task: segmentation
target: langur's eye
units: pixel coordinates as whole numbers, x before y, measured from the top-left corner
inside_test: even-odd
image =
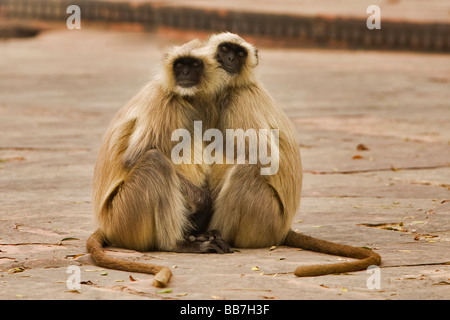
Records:
[[[243,51],[239,51],[238,54],[240,57],[244,57],[245,56],[245,52]]]
[[[221,47],[220,45],[220,50],[223,52],[228,52],[229,50],[228,46],[224,45],[222,45]]]
[[[181,62],[177,62],[175,65],[176,68],[181,68],[183,66]]]
[[[199,63],[198,62],[194,62],[193,65],[194,67],[198,67],[199,65]]]

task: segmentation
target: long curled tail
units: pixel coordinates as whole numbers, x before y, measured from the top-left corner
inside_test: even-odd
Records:
[[[380,255],[369,249],[355,247],[336,243],[319,239],[301,234],[290,230],[285,240],[285,245],[328,254],[347,257],[351,258],[360,259],[359,261],[320,265],[299,266],[294,273],[297,277],[317,276],[329,274],[359,271],[367,269],[371,265],[381,265],[381,259]]]
[[[103,247],[106,242],[106,238],[103,232],[99,228],[87,239],[86,247],[88,251],[99,266],[107,268],[131,272],[146,273],[155,275],[153,285],[157,287],[165,287],[172,276],[171,270],[167,267],[152,264],[133,262],[125,260],[109,257],[105,253]]]

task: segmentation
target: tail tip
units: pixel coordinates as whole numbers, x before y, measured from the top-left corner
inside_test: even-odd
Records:
[[[156,287],[161,287],[159,288],[166,287],[168,282],[170,279],[172,275],[172,273],[170,269],[166,267],[164,267],[154,276],[153,285]]]

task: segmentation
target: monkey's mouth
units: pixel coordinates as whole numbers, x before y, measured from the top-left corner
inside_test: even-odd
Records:
[[[178,81],[177,84],[178,85],[183,88],[188,88],[196,86],[198,83],[194,81],[188,80],[180,80],[182,81]]]
[[[222,65],[221,68],[225,70],[228,74],[233,75],[238,74],[240,70],[234,66],[224,65]]]
[[[221,56],[217,56],[216,59],[219,63],[220,64],[220,68],[224,69],[228,74],[233,75],[234,75],[240,72],[240,66],[235,64],[228,64],[223,61],[220,57]]]

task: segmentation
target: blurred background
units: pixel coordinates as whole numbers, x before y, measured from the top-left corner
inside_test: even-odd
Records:
[[[5,26],[5,19],[16,22],[22,27],[16,26],[16,35],[33,34],[33,30],[26,27],[35,26],[34,33],[45,26],[36,22],[65,22],[68,17],[66,10],[69,6],[75,4],[81,9],[83,27],[102,23],[110,26],[163,32],[220,32],[226,30],[255,38],[257,43],[298,47],[323,47],[369,49],[392,49],[446,52],[450,51],[450,4],[444,0],[346,0],[337,2],[330,0],[315,1],[311,0],[285,0],[277,1],[235,0],[227,1],[199,0],[189,1],[177,0],[165,1],[143,0],[0,0],[0,16],[3,26],[0,35],[7,36],[15,33]],[[366,21],[372,14],[366,10],[372,5],[376,5],[380,8],[381,30],[371,30],[366,27]]]

